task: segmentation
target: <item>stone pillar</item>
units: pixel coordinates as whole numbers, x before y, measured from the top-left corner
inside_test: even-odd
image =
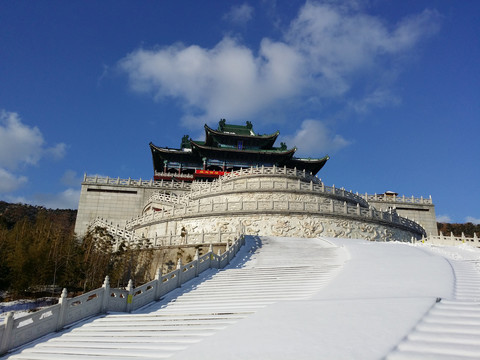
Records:
[[[107,275],[102,286],[103,290],[104,290],[103,293],[102,302],[101,313],[106,313],[108,310],[108,304],[110,297],[110,289],[109,276]]]
[[[155,301],[159,300],[161,295],[162,277],[162,270],[161,266],[159,266],[156,271],[155,277],[154,279],[156,280],[155,293]]]
[[[128,291],[126,308],[126,312],[131,312],[133,308],[134,289],[133,283],[132,279],[130,279],[127,286],[126,290]]]
[[[3,336],[0,340],[0,355],[1,355],[7,352],[10,348],[11,341],[13,337],[14,313],[15,312],[11,311],[9,312],[8,312],[6,317],[4,321],[4,331]]]
[[[59,311],[59,315],[57,321],[56,331],[60,330],[64,327],[66,318],[67,306],[68,306],[67,301],[67,291],[65,287],[62,291],[59,301],[60,307]]]

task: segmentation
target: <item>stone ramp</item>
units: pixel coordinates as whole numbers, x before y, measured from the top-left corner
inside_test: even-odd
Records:
[[[455,275],[455,292],[452,299],[443,299],[435,304],[432,308],[413,330],[385,359],[391,360],[416,359],[480,359],[480,259],[459,259],[459,255],[450,256],[443,254],[449,260]]]
[[[167,358],[208,336],[212,336],[261,309],[281,301],[305,299],[317,292],[340,270],[345,259],[343,250],[324,240],[313,239],[261,238],[248,237],[246,244],[229,266],[222,270],[210,270],[164,297],[161,301],[152,304],[131,314],[111,314],[91,320],[54,336],[44,338],[4,358],[13,359],[145,359],[156,359]]]

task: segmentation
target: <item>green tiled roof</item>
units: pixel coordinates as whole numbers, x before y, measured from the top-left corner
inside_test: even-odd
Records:
[[[252,135],[256,135],[253,130],[251,126],[252,125],[237,125],[222,123],[224,124],[219,124],[218,131],[220,131],[228,133],[233,133],[237,135],[248,135],[246,136]]]

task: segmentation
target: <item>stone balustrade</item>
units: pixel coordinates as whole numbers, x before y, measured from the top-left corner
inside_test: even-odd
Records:
[[[147,180],[137,179],[139,180],[131,179],[132,178],[125,179],[105,177],[97,176],[99,175],[92,176],[88,176],[85,173],[82,185],[92,184],[105,185],[121,186],[136,187],[144,187],[164,189],[181,189],[190,190],[191,186],[191,182],[177,181],[166,181],[162,180],[158,181],[154,181],[153,179]]]
[[[159,268],[154,280],[140,286],[134,287],[131,279],[126,289],[118,289],[110,288],[108,275],[102,287],[76,297],[68,299],[66,289],[63,290],[59,303],[28,315],[16,318],[13,312],[8,313],[3,324],[0,324],[0,355],[4,354],[9,350],[23,345],[49,333],[62,330],[66,326],[70,325],[78,321],[107,312],[131,312],[154,301],[158,300],[167,293],[179,287],[209,268],[224,268],[233,259],[245,242],[243,234],[233,241],[231,245],[227,244],[227,250],[222,254],[214,254],[211,246],[209,252],[201,256],[197,253],[194,260],[187,264],[183,265],[180,258],[176,270],[162,276],[160,268]]]
[[[397,225],[403,226],[421,234],[425,234],[423,227],[414,221],[397,215],[396,213],[379,211],[372,208],[364,208],[359,205],[351,205],[345,201],[342,205],[338,205],[332,198],[329,203],[321,202],[302,201],[256,200],[251,200],[229,201],[226,198],[225,201],[216,203],[213,202],[201,204],[199,201],[190,205],[185,205],[163,211],[143,215],[126,222],[126,229],[131,229],[165,221],[169,221],[178,218],[219,215],[223,215],[227,213],[231,215],[249,213],[249,214],[272,213],[288,213],[333,215],[344,217],[356,217],[364,219],[386,222]]]
[[[421,240],[424,242],[429,243],[435,245],[443,245],[452,246],[456,245],[467,244],[471,245],[475,247],[480,247],[480,239],[475,232],[473,238],[465,237],[464,232],[460,237],[454,236],[452,232],[449,236],[445,236],[441,231],[438,236],[434,236],[430,234],[427,238]]]
[[[220,181],[227,181],[236,178],[240,176],[257,175],[279,175],[298,178],[308,182],[321,183],[321,181],[318,177],[314,176],[310,173],[308,173],[304,170],[300,171],[295,168],[293,169],[285,167],[280,167],[274,166],[270,167],[266,167],[262,165],[261,167],[257,167],[243,168],[239,170],[228,173],[224,175],[219,178]]]
[[[212,232],[186,233],[184,236],[175,234],[163,235],[157,235],[146,237],[142,234],[138,234],[134,231],[125,229],[111,223],[102,218],[97,218],[90,224],[89,228],[92,229],[99,227],[104,228],[113,238],[113,250],[117,251],[122,243],[124,243],[130,246],[136,246],[142,248],[158,248],[163,246],[186,245],[202,244],[223,243],[229,242],[238,237],[238,232]]]
[[[188,202],[188,198],[186,198],[182,195],[170,194],[164,192],[160,193],[158,192],[154,192],[145,202],[145,206],[153,202],[167,203],[176,204],[184,204]]]
[[[270,180],[271,179],[264,180],[259,176],[255,182],[247,177],[233,182],[227,182],[221,181],[209,183],[209,186],[205,186],[200,189],[193,190],[186,196],[191,199],[195,199],[213,194],[218,194],[235,192],[256,191],[297,191],[327,194],[340,199],[350,201],[361,204],[362,207],[368,208],[369,205],[362,197],[355,194],[342,188],[337,188],[334,186],[327,186],[322,183],[304,182],[299,179],[296,182],[288,181],[288,179]]]
[[[360,196],[364,199],[369,202],[373,201],[386,202],[406,204],[411,204],[432,205],[433,203],[430,195],[429,198],[425,198],[422,196],[418,198],[413,196],[407,198],[405,195],[401,196],[392,195],[378,194],[371,195],[366,193],[366,194]]]

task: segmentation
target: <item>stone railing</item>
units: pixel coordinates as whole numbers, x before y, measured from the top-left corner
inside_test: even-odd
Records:
[[[117,251],[122,243],[122,242],[130,246],[136,246],[140,248],[158,248],[163,246],[186,245],[222,243],[226,243],[239,236],[237,232],[210,232],[190,233],[186,233],[183,235],[175,235],[171,234],[167,235],[157,235],[146,237],[142,234],[138,234],[134,231],[126,229],[112,223],[110,223],[102,218],[96,218],[89,226],[90,230],[96,227],[104,228],[113,238],[113,250]]]
[[[433,204],[431,196],[428,198],[424,198],[423,196],[419,198],[412,196],[411,197],[391,195],[379,194],[369,195],[371,194],[365,194],[360,196],[369,202],[371,201],[388,202],[408,204],[422,204],[429,205]]]
[[[102,218],[98,217],[93,221],[89,224],[88,229],[93,230],[97,227],[104,228],[114,239],[114,243],[113,247],[115,251],[118,250],[118,247],[122,241],[135,244],[139,244],[144,241],[140,236],[136,235],[134,231],[128,230],[112,223],[110,223],[106,220]]]
[[[459,237],[454,236],[451,232],[450,236],[446,236],[440,231],[440,235],[436,236],[430,235],[426,238],[421,241],[435,245],[443,245],[452,246],[464,244],[468,244],[476,247],[480,247],[480,239],[475,232],[473,238],[465,237],[464,233]]]
[[[314,183],[321,183],[321,181],[318,177],[314,176],[310,173],[308,173],[304,170],[300,171],[295,168],[294,169],[285,167],[275,167],[277,166],[269,167],[261,166],[259,167],[243,168],[239,170],[228,173],[224,175],[219,178],[220,181],[226,181],[237,178],[238,176],[259,175],[280,175],[299,178],[303,180],[308,182],[312,181]]]
[[[92,184],[105,185],[118,186],[141,187],[150,187],[162,189],[181,189],[190,190],[191,186],[191,182],[177,181],[163,181],[165,180],[154,181],[153,179],[147,180],[137,179],[139,180],[129,179],[125,179],[106,177],[92,176],[88,176],[85,173],[82,184]]]
[[[216,216],[241,214],[284,213],[290,213],[329,215],[334,215],[348,217],[360,217],[363,219],[381,221],[402,226],[421,234],[425,234],[423,227],[414,221],[399,216],[394,212],[388,212],[378,211],[372,208],[364,208],[359,205],[352,205],[346,202],[340,205],[332,199],[327,203],[301,201],[259,200],[251,200],[229,201],[225,198],[225,202],[217,203],[212,202],[204,204],[196,203],[191,205],[174,208],[164,211],[143,215],[126,222],[126,228],[131,229],[178,218],[201,216]]]
[[[155,171],[154,174],[154,176],[163,177],[169,177],[176,176],[180,177],[184,179],[192,179],[189,181],[193,181],[194,180],[194,176],[191,174],[185,174],[171,173],[159,172]]]
[[[8,351],[32,341],[51,332],[58,331],[80,320],[107,312],[131,312],[154,301],[158,300],[164,295],[197,276],[204,271],[210,268],[222,268],[229,264],[245,242],[243,234],[235,240],[231,246],[227,245],[226,251],[222,254],[214,254],[211,246],[209,252],[201,256],[197,253],[193,261],[184,266],[179,258],[176,270],[164,275],[158,269],[154,280],[134,288],[131,279],[126,289],[118,289],[110,288],[108,275],[102,287],[79,296],[68,299],[66,289],[63,290],[59,303],[23,317],[15,318],[13,312],[8,313],[3,324],[0,324],[0,356]]]
[[[212,194],[213,195],[230,192],[255,191],[261,190],[268,191],[301,191],[326,194],[339,199],[361,204],[362,207],[368,208],[369,204],[360,196],[344,189],[333,186],[327,186],[322,183],[304,182],[299,179],[296,182],[288,181],[288,179],[270,180],[265,180],[258,176],[257,181],[248,180],[248,178],[240,179],[243,181],[227,182],[219,181],[210,183],[197,190],[193,190],[185,196],[194,199]]]
[[[168,203],[173,204],[185,204],[188,202],[188,198],[182,195],[170,194],[168,194],[164,192],[160,193],[161,192],[154,192],[145,202],[145,206],[152,202]]]

